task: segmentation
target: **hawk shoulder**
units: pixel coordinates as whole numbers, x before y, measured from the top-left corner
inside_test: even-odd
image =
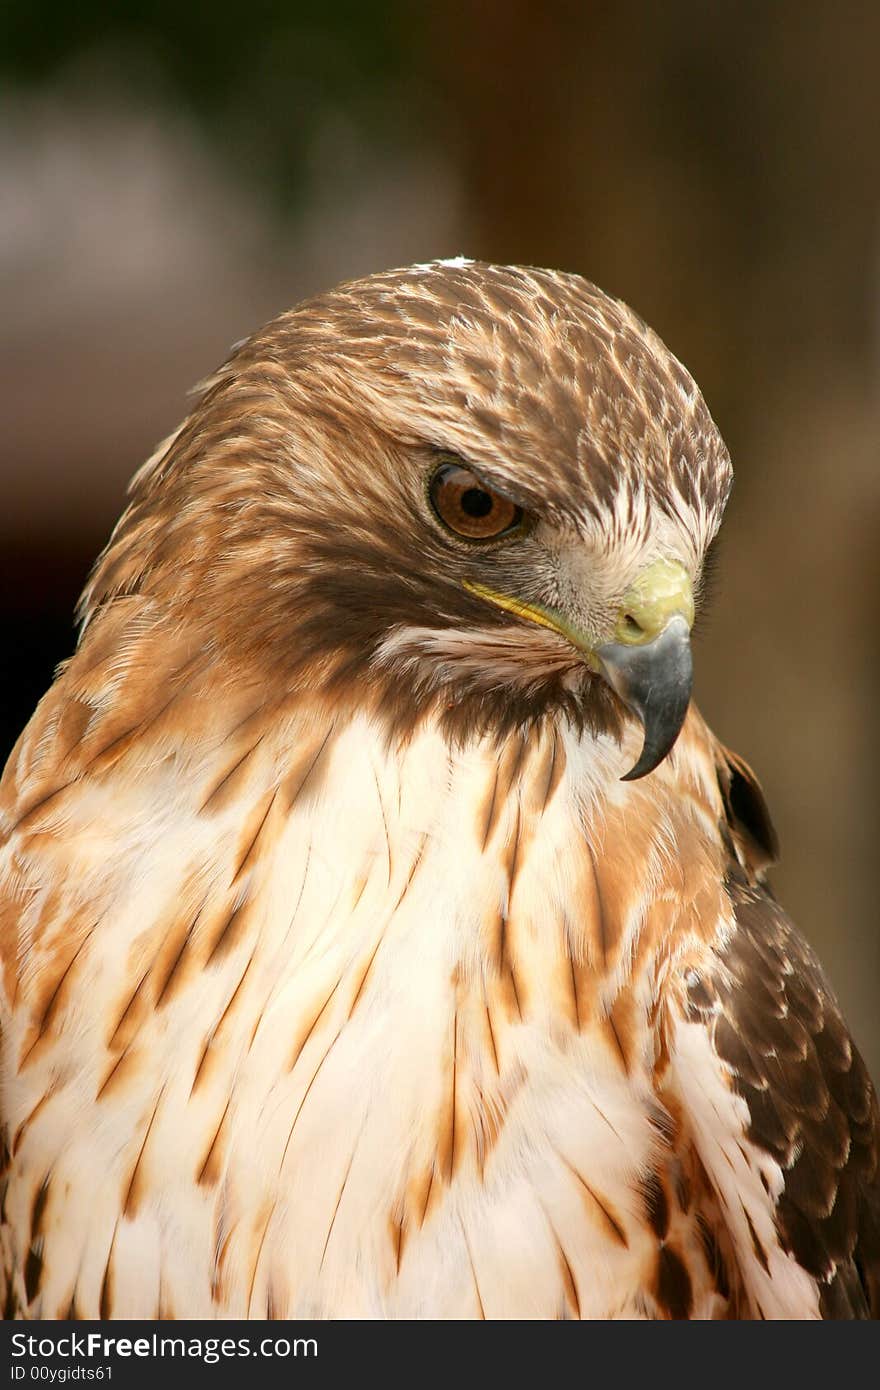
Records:
[[[760,787],[747,765],[719,745],[715,759],[726,816],[722,831],[731,851],[725,887],[730,915],[699,968],[687,971],[682,1015],[673,1028],[672,1068],[690,1114],[699,1155],[719,1196],[749,1294],[760,1315],[786,1317],[863,1318],[880,1316],[880,1113],[872,1083],[818,959],[762,881],[765,868],[776,858],[777,842]]]

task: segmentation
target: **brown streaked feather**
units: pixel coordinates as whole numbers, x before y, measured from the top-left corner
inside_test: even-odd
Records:
[[[231,909],[226,911],[214,926],[210,935],[206,934],[206,950],[205,964],[209,966],[220,961],[249,939],[256,909],[255,899],[250,895],[249,888],[245,888],[242,898]],[[183,951],[175,965],[172,975],[178,972],[183,955]]]
[[[146,998],[146,987],[152,968],[148,967],[140,977],[133,991],[127,996],[122,1010],[114,1024],[106,1046],[110,1052],[125,1051],[146,1016],[151,1004]]]
[[[669,1230],[669,1205],[660,1175],[655,1171],[643,1177],[641,1184],[646,1217],[657,1238],[661,1243],[665,1240]]]
[[[260,1236],[256,1246],[251,1268],[246,1309],[250,1319],[254,1300],[255,1287],[261,1259],[271,1221],[276,1209],[275,1202],[267,1202],[257,1224],[260,1226]]]
[[[156,1099],[144,1130],[143,1137],[138,1147],[136,1158],[124,1187],[121,1205],[122,1214],[133,1218],[137,1211],[144,1191],[144,1161],[149,1141],[164,1094],[164,1086]]]
[[[495,1031],[492,1020],[492,1015],[488,1002],[484,1000],[484,1008],[486,1024],[486,1030],[489,1047],[489,1052],[496,1075],[500,1074],[499,1059]]]
[[[395,1275],[399,1275],[405,1247],[406,1229],[403,1214],[392,1213],[389,1217],[389,1236],[391,1241]]]
[[[231,1021],[235,1016],[237,1007],[240,1006],[243,999],[245,984],[250,974],[256,956],[255,952],[248,960],[226,1004],[215,1025],[205,1039],[202,1052],[196,1067],[190,1091],[190,1099],[206,1084],[214,1069],[222,1053],[223,1044]]]
[[[671,1320],[689,1319],[693,1307],[693,1293],[691,1280],[687,1267],[678,1251],[670,1244],[662,1244],[658,1254],[655,1293],[658,1306]]]
[[[261,840],[270,838],[267,832],[267,823],[276,801],[278,793],[276,789],[267,796],[262,804],[257,804],[242,825],[241,844],[231,882],[233,887],[247,869],[252,868]]]
[[[54,1086],[50,1084],[30,1111],[18,1126],[13,1135],[10,1149],[11,1157],[15,1157],[25,1137],[30,1126],[50,1102],[54,1093]]]
[[[328,731],[312,745],[304,746],[286,776],[281,788],[285,803],[285,807],[288,812],[295,806],[299,798],[309,789],[314,791],[319,774],[321,761],[330,741],[332,731]]]
[[[629,1074],[635,1069],[640,1047],[644,1047],[645,1039],[644,1020],[632,991],[620,990],[607,1016],[607,1023],[611,1032],[625,1072]]]
[[[192,944],[207,902],[207,897],[194,914],[171,912],[165,935],[154,959],[150,974],[155,983],[154,1007],[159,1008],[170,1001],[197,968]]]
[[[210,1144],[197,1172],[196,1181],[201,1186],[212,1186],[217,1183],[221,1175],[224,1158],[224,1145],[227,1128],[227,1123],[231,1101],[227,1101],[212,1137]]]
[[[32,1304],[38,1295],[43,1274],[43,1260],[42,1251],[39,1243],[29,1247],[24,1266],[24,1286],[28,1302]]]
[[[341,982],[341,978],[336,980],[331,988],[323,997],[317,1008],[306,1012],[303,1017],[303,1022],[291,1049],[288,1071],[293,1072],[307,1044],[332,1001]]]
[[[536,769],[532,779],[532,784],[540,801],[540,815],[544,813],[550,804],[559,786],[565,770],[565,754],[558,732],[555,728],[544,743],[542,764]]]
[[[85,930],[56,977],[47,970],[42,981],[42,990],[34,999],[33,1021],[23,1038],[18,1066],[20,1071],[27,1063],[37,1061],[41,1043],[46,1042],[57,1018],[62,1014],[65,1001],[65,994],[70,990],[77,962],[84,951],[95,928],[94,923]]]
[[[224,769],[219,779],[215,781],[200,807],[200,814],[221,811],[236,801],[247,778],[247,765],[262,743],[266,732],[261,732],[253,743],[241,752],[236,752],[229,767]]]
[[[597,1193],[567,1159],[562,1160],[575,1179],[591,1211],[598,1211],[601,1219],[614,1241],[618,1242],[623,1248],[629,1248],[629,1243],[622,1220],[619,1216],[614,1213],[608,1200]]]
[[[459,1017],[457,1008],[453,1015],[451,1029],[451,1043],[445,1065],[446,1073],[445,1095],[442,1102],[438,1127],[435,1171],[447,1184],[451,1183],[461,1158],[461,1119],[459,1115],[458,1064],[459,1038]]]
[[[779,907],[758,884],[749,884],[740,870],[733,870],[727,886],[737,927],[725,945],[716,950],[713,966],[693,983],[690,998],[691,1017],[704,1021],[720,1059],[731,1068],[733,1082],[750,1115],[749,1140],[781,1164],[786,1185],[774,1210],[782,1246],[818,1281],[821,1304],[835,1316],[880,1317],[880,1109],[864,1064],[851,1042],[820,964]]]
[[[346,1187],[350,1176],[356,1153],[356,1149],[350,1157],[334,1207],[321,1254],[320,1267],[323,1267],[333,1230]],[[399,1251],[398,1253],[398,1269],[399,1267]]]
[[[149,1058],[144,1049],[129,1046],[118,1054],[112,1061],[106,1073],[100,1081],[95,1096],[95,1100],[106,1100],[116,1092],[127,1090],[136,1076],[148,1069]]]
[[[560,1237],[551,1223],[551,1229],[555,1242],[563,1286],[566,1297],[573,1310],[575,1318],[581,1320],[581,1301],[577,1286],[577,1282],[571,1264]]]

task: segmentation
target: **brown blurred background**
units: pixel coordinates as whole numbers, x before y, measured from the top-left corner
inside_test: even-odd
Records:
[[[0,684],[0,750],[4,754],[75,639],[70,614],[87,571],[120,509],[128,476],[186,410],[185,391],[224,357],[233,341],[309,292],[369,270],[455,253],[579,270],[642,313],[695,374],[732,451],[738,482],[728,515],[715,606],[698,651],[698,697],[715,730],[759,769],[783,839],[776,889],[822,955],[876,1076],[880,1071],[880,924],[877,911],[877,734],[880,475],[880,5],[799,0],[709,6],[702,0],[606,4],[557,0],[474,0],[468,3],[263,0],[203,7],[134,0],[122,6],[5,0],[0,16],[0,392],[0,615],[7,661]]]

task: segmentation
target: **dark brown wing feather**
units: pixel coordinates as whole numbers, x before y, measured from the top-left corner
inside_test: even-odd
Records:
[[[733,1071],[736,1089],[746,1102],[750,1116],[749,1139],[779,1161],[786,1183],[774,1213],[782,1244],[819,1283],[820,1305],[824,1318],[880,1318],[880,1112],[870,1076],[851,1038],[817,957],[760,883],[751,881],[736,864],[727,885],[736,918],[736,929],[717,957],[717,968],[694,985],[690,1001],[691,1018],[702,1018],[712,1034],[716,1053]]]
[[[779,858],[778,839],[760,783],[749,765],[737,754],[725,747],[716,740],[714,745],[716,774],[725,810],[724,834],[730,837],[732,854],[742,863],[749,873],[760,878]]]

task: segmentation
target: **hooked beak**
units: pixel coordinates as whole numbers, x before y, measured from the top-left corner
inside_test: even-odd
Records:
[[[675,561],[659,560],[646,568],[623,598],[612,640],[595,646],[559,612],[497,593],[478,583],[463,581],[469,591],[521,617],[558,632],[576,647],[639,720],[644,728],[644,745],[636,764],[621,780],[638,780],[654,770],[672,750],[684,722],[691,698],[693,671],[689,637],[694,618],[694,603],[690,579],[682,565]]]
[[[644,729],[644,742],[641,754],[635,765],[621,780],[630,781],[640,779],[655,769],[669,753],[678,738],[688,709],[692,690],[693,670],[688,624],[684,616],[677,614],[670,619],[658,636],[640,645],[631,645],[621,642],[609,642],[594,649],[605,678],[621,699],[639,719]]]

